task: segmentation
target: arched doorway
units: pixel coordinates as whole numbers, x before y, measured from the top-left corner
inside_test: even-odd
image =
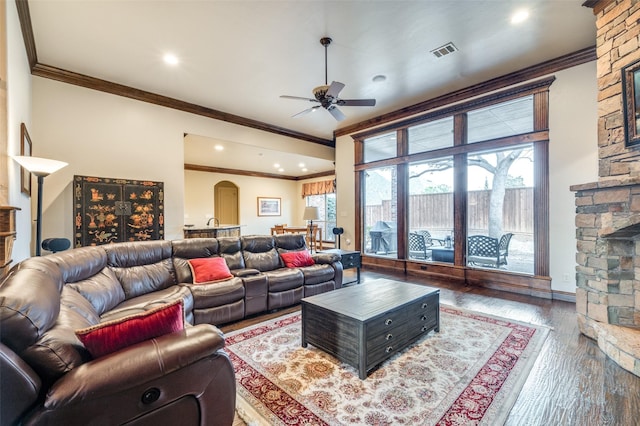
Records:
[[[225,224],[232,225],[239,224],[239,206],[238,187],[230,181],[221,181],[214,186],[214,216],[218,219],[220,224]]]

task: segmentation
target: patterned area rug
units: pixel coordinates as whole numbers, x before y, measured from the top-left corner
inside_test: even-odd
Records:
[[[301,348],[301,324],[299,312],[231,333],[226,336],[226,346],[235,367],[237,386],[238,414],[250,425],[496,425],[504,422],[522,387],[548,333],[547,328],[441,305],[440,333],[431,332],[413,345],[383,363],[364,380],[360,380],[356,369],[311,346]]]

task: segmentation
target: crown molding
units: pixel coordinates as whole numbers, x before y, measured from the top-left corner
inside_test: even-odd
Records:
[[[212,173],[230,174],[254,177],[279,179],[286,180],[299,181],[314,178],[330,176],[334,176],[336,171],[330,170],[331,171],[322,172],[301,176],[291,176],[269,173],[251,171],[207,166],[184,163],[184,170],[198,171]]]

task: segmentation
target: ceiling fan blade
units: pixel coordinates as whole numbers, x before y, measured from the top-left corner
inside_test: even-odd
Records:
[[[333,105],[328,108],[327,109],[332,116],[338,121],[342,121],[347,117],[334,105]]]
[[[311,102],[319,102],[315,99],[308,98],[302,97],[285,95],[281,95],[280,98],[291,99],[299,100],[303,100]]]
[[[336,81],[333,81],[329,87],[327,91],[325,96],[328,97],[337,98],[340,92],[345,86],[344,84]]]
[[[292,116],[292,118],[297,118],[305,115],[311,112],[313,112],[317,109],[320,108],[320,105],[318,105],[304,110]]]
[[[376,100],[374,99],[354,99],[344,100],[340,99],[342,100],[338,100],[338,105],[345,106],[375,106],[376,104]]]

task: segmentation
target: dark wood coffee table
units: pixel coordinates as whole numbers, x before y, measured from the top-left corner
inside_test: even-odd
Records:
[[[340,360],[358,369],[360,379],[366,379],[368,372],[382,362],[413,343],[422,336],[432,330],[439,332],[439,290],[430,287],[382,279],[364,284],[340,289],[302,299],[302,346],[307,347],[308,343],[334,356]]]

